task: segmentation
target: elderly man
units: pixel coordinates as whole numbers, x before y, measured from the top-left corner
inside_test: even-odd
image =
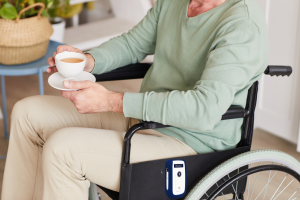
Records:
[[[158,0],[142,21],[130,31],[103,44],[85,53],[87,60],[85,71],[95,74],[100,74],[128,64],[140,62],[148,55],[155,54],[154,63],[144,78],[140,93],[119,93],[107,90],[99,84],[87,81],[78,82],[64,81],[65,87],[79,91],[62,91],[62,97],[46,96],[29,97],[18,102],[13,109],[12,118],[11,135],[3,183],[2,200],[62,200],[87,199],[90,181],[115,191],[119,190],[121,156],[123,137],[128,128],[140,120],[153,121],[174,126],[169,128],[141,131],[132,138],[131,163],[172,157],[183,156],[235,148],[241,137],[242,119],[219,121],[231,104],[245,106],[247,91],[253,82],[259,79],[267,65],[268,44],[266,24],[262,13],[254,0]],[[57,72],[53,57],[58,53],[65,51],[83,52],[70,46],[59,46],[49,61],[49,72]]]

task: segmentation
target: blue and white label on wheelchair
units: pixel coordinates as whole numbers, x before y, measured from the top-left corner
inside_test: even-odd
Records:
[[[184,196],[186,191],[186,164],[184,160],[167,160],[165,164],[165,192],[168,198],[172,199],[176,199],[180,198]]]

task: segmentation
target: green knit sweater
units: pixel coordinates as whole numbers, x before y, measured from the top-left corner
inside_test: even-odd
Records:
[[[240,105],[244,107],[246,102],[247,92],[252,83],[260,78],[268,63],[268,47],[267,28],[263,14],[254,0],[229,0],[215,8],[192,18],[187,18],[187,9],[190,0],[158,0],[153,8],[149,10],[144,19],[129,32],[112,39],[87,52],[95,58],[95,67],[92,73],[99,74],[133,63],[141,62],[147,55],[155,54],[153,64],[145,76],[139,93],[125,93],[123,100],[123,109],[125,116],[149,121],[153,121],[174,126],[169,128],[157,129],[161,133],[177,138],[193,148],[197,153],[201,153],[224,150],[233,148],[240,142],[242,119],[227,120],[221,121],[221,117],[231,105]]]

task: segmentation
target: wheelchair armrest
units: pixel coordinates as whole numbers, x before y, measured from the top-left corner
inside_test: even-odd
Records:
[[[169,125],[164,125],[156,122],[152,122],[142,121],[144,122],[140,123],[134,125],[130,128],[129,129],[125,135],[124,138],[122,165],[125,166],[129,164],[130,158],[130,142],[132,137],[138,130],[153,129],[168,127],[172,127]],[[241,118],[247,117],[250,113],[244,109],[244,108],[240,106],[232,105],[222,117],[222,120],[226,120],[230,119]]]
[[[142,122],[143,126],[143,129],[154,129],[167,127],[171,127],[170,125],[166,125],[155,122],[150,122],[144,121]]]
[[[226,120],[230,119],[243,118],[247,117],[249,114],[249,112],[245,110],[242,106],[232,105],[227,111],[223,116],[222,114],[222,119],[220,120]],[[143,129],[155,129],[167,127],[171,127],[170,125],[166,125],[159,123],[155,122],[151,122],[143,121],[141,124]]]
[[[135,63],[137,64],[132,64],[104,73],[99,75],[95,75],[97,83],[99,81],[108,81],[117,80],[134,79],[143,78],[149,69],[151,67],[152,63]],[[272,75],[281,76],[285,76],[285,75],[289,76],[292,72],[292,68],[289,66],[281,66],[269,65],[264,72],[264,74],[274,76]]]
[[[116,80],[135,79],[144,78],[145,75],[149,69],[151,67],[152,63],[135,63],[137,64],[132,64],[113,70],[112,71],[97,75],[95,73],[94,76],[96,77],[96,81],[111,81]]]
[[[222,120],[234,119],[239,118],[244,118],[248,116],[249,114],[250,113],[241,106],[233,105],[232,104],[228,110],[227,110],[225,114],[222,115]]]

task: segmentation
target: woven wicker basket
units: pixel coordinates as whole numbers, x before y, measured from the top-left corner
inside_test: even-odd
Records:
[[[7,65],[12,65],[25,63],[30,62],[36,60],[40,58],[46,54],[49,42],[49,39],[53,32],[53,30],[48,18],[40,16],[44,8],[45,7],[43,3],[36,3],[32,5],[20,11],[20,12],[16,20],[12,20],[0,19],[0,63]],[[30,8],[40,6],[41,8],[37,16],[23,19],[20,19],[21,14]]]

